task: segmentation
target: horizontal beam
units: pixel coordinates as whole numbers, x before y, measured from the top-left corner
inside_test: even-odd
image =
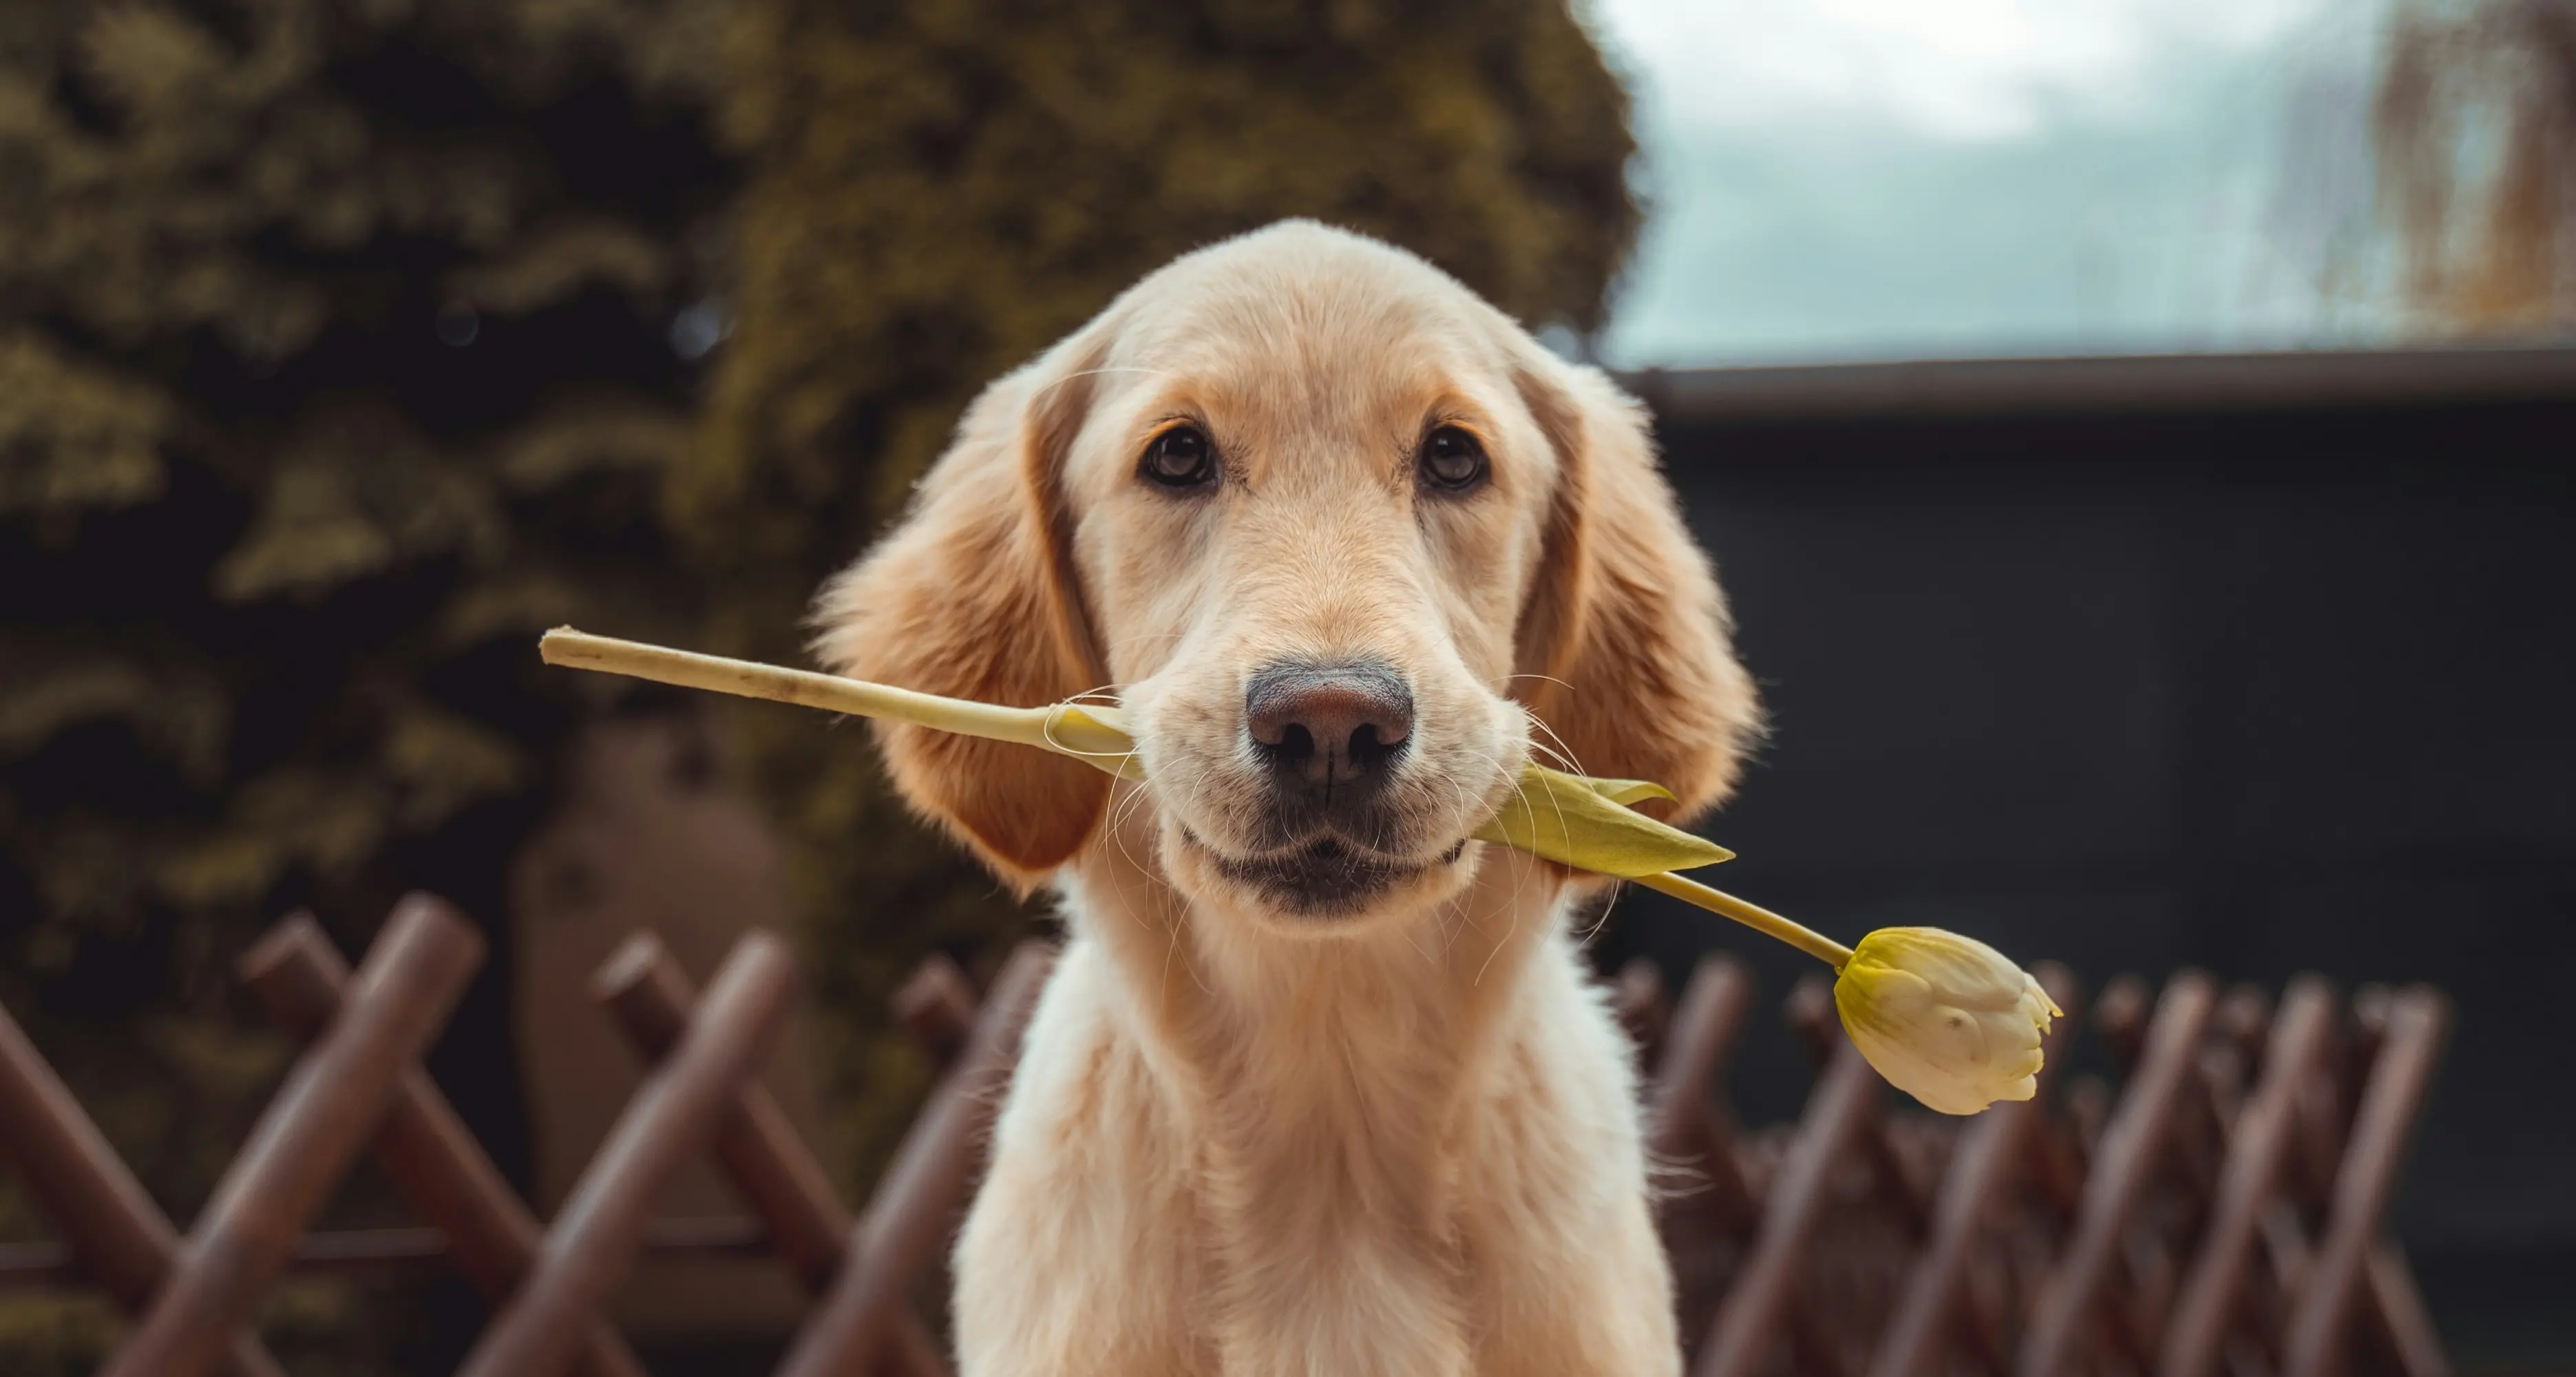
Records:
[[[2442,349],[2010,358],[1640,370],[1618,377],[1665,425],[1780,424],[1996,416],[2180,414],[2576,401],[2576,347],[2483,347]]]

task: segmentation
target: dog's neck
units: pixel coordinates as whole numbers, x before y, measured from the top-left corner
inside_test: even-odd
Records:
[[[1429,912],[1375,916],[1356,932],[1311,938],[1264,928],[1237,915],[1201,911],[1151,867],[1146,838],[1094,847],[1060,882],[1074,924],[1109,950],[1148,1060],[1169,1091],[1192,1102],[1191,1121],[1209,1129],[1198,1149],[1204,1203],[1219,1251],[1258,1250],[1241,1265],[1276,1266],[1282,1244],[1300,1240],[1324,1266],[1362,1235],[1383,1240],[1389,1220],[1405,1222],[1394,1234],[1445,1248],[1457,1137],[1495,1082],[1495,1064],[1508,1052],[1534,964],[1561,952],[1565,880],[1517,853],[1481,846],[1476,877],[1462,894]]]

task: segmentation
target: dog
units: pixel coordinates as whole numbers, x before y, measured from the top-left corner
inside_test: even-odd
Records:
[[[1609,882],[1469,838],[1512,792],[1526,760],[1668,786],[1684,823],[1727,796],[1759,719],[1714,570],[1681,523],[1640,408],[1598,371],[1565,363],[1457,281],[1398,248],[1295,220],[1190,253],[1144,279],[1070,337],[984,391],[888,536],[818,595],[816,655],[838,673],[959,697],[1026,706],[1106,692],[1123,704],[1146,783],[1031,749],[892,724],[877,739],[900,793],[1023,893],[1051,888],[1071,936],[1037,1009],[954,1260],[956,1341],[966,1377],[1677,1374],[1672,1282],[1654,1225],[1630,1049],[1586,971],[1578,928]]]

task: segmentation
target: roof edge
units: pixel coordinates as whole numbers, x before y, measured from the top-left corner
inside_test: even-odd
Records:
[[[2036,357],[1640,370],[1619,373],[1617,379],[1667,423],[1785,422],[2003,414],[2116,414],[2265,411],[2329,407],[2485,404],[2576,400],[2576,345],[2525,345],[2382,350]]]

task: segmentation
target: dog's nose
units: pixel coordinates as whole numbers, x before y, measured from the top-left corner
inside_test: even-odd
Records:
[[[1333,665],[1277,665],[1254,674],[1246,693],[1247,724],[1256,752],[1266,759],[1282,792],[1330,809],[1358,803],[1381,786],[1404,749],[1412,728],[1413,704],[1409,690],[1391,668],[1370,662]]]

